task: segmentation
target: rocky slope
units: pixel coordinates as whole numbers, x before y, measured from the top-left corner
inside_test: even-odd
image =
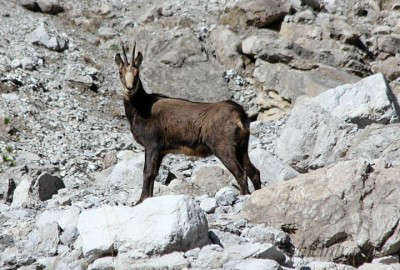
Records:
[[[0,269],[290,269],[400,269],[399,146],[399,84],[400,4],[390,0],[233,0],[215,1],[153,0],[87,0],[0,0],[0,131]],[[144,56],[142,79],[148,91],[199,101],[234,100],[243,105],[253,121],[251,127],[250,157],[261,172],[263,188],[249,196],[239,196],[237,185],[232,176],[216,158],[196,159],[172,155],[165,158],[155,186],[156,196],[133,208],[140,193],[144,156],[142,147],[132,140],[122,107],[120,85],[113,59],[119,48],[119,39],[129,42],[136,41]]]

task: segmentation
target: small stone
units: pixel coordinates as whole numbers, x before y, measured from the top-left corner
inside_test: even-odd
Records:
[[[115,269],[116,261],[115,263],[116,259],[113,257],[104,257],[96,260],[91,264],[88,266],[88,270],[113,270]]]
[[[32,184],[32,180],[29,176],[25,175],[22,180],[17,186],[14,192],[13,196],[13,200],[11,206],[11,207],[15,208],[22,207],[26,207],[30,205],[33,202],[31,193],[30,192]]]
[[[60,4],[60,0],[37,0],[37,3],[41,11],[41,12],[54,15],[64,11],[64,9],[62,5]]]
[[[215,197],[217,205],[220,206],[227,206],[234,205],[232,204],[236,201],[239,194],[238,191],[230,187],[224,187],[216,193]]]
[[[25,57],[21,60],[20,64],[21,63],[23,69],[31,71],[35,69],[37,65],[37,62],[33,59],[30,57]]]
[[[113,28],[107,27],[100,27],[98,30],[98,35],[103,38],[106,39],[110,39],[116,36],[117,34],[117,33]]]
[[[202,200],[201,199],[200,208],[208,214],[213,213],[215,210],[217,206],[216,199],[214,198],[206,198]]]
[[[252,259],[249,259],[238,261],[237,260],[231,261],[225,264],[224,265],[224,269],[235,270],[267,270],[265,269],[272,270],[280,270],[282,269],[278,263],[272,260],[264,259],[256,259],[250,258]]]
[[[38,177],[39,194],[39,198],[41,201],[45,201],[49,199],[55,194],[57,194],[58,190],[64,188],[65,188],[65,186],[63,182],[60,178],[51,175],[47,173],[44,173]]]
[[[67,246],[68,246],[72,245],[74,241],[75,241],[78,236],[78,232],[76,227],[69,227],[65,230],[64,230],[60,236],[60,239],[61,243]]]
[[[61,52],[67,49],[68,47],[68,41],[62,38],[57,35],[53,35],[46,29],[46,25],[43,23],[38,27],[26,37],[27,41],[35,45],[38,45],[43,46],[49,49],[54,51]]]

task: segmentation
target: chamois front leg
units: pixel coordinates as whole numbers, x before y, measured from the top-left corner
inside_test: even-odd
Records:
[[[145,161],[143,173],[143,183],[142,192],[139,200],[136,204],[136,205],[142,202],[147,198],[153,196],[153,192],[154,182],[155,179],[158,174],[160,166],[162,159],[161,151],[159,149],[151,147],[149,147],[145,149]]]

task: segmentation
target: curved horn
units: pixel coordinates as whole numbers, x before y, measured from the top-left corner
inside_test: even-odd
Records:
[[[122,41],[120,39],[121,49],[122,47],[123,56],[125,64],[128,64],[128,61],[124,45]]]
[[[135,55],[136,42],[134,40],[133,44],[132,53],[131,65],[133,66],[134,65]]]

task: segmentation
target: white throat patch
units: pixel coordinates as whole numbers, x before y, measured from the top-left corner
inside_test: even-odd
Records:
[[[129,72],[125,74],[125,80],[126,86],[127,88],[131,88],[133,87],[134,77],[132,73],[130,72]]]

